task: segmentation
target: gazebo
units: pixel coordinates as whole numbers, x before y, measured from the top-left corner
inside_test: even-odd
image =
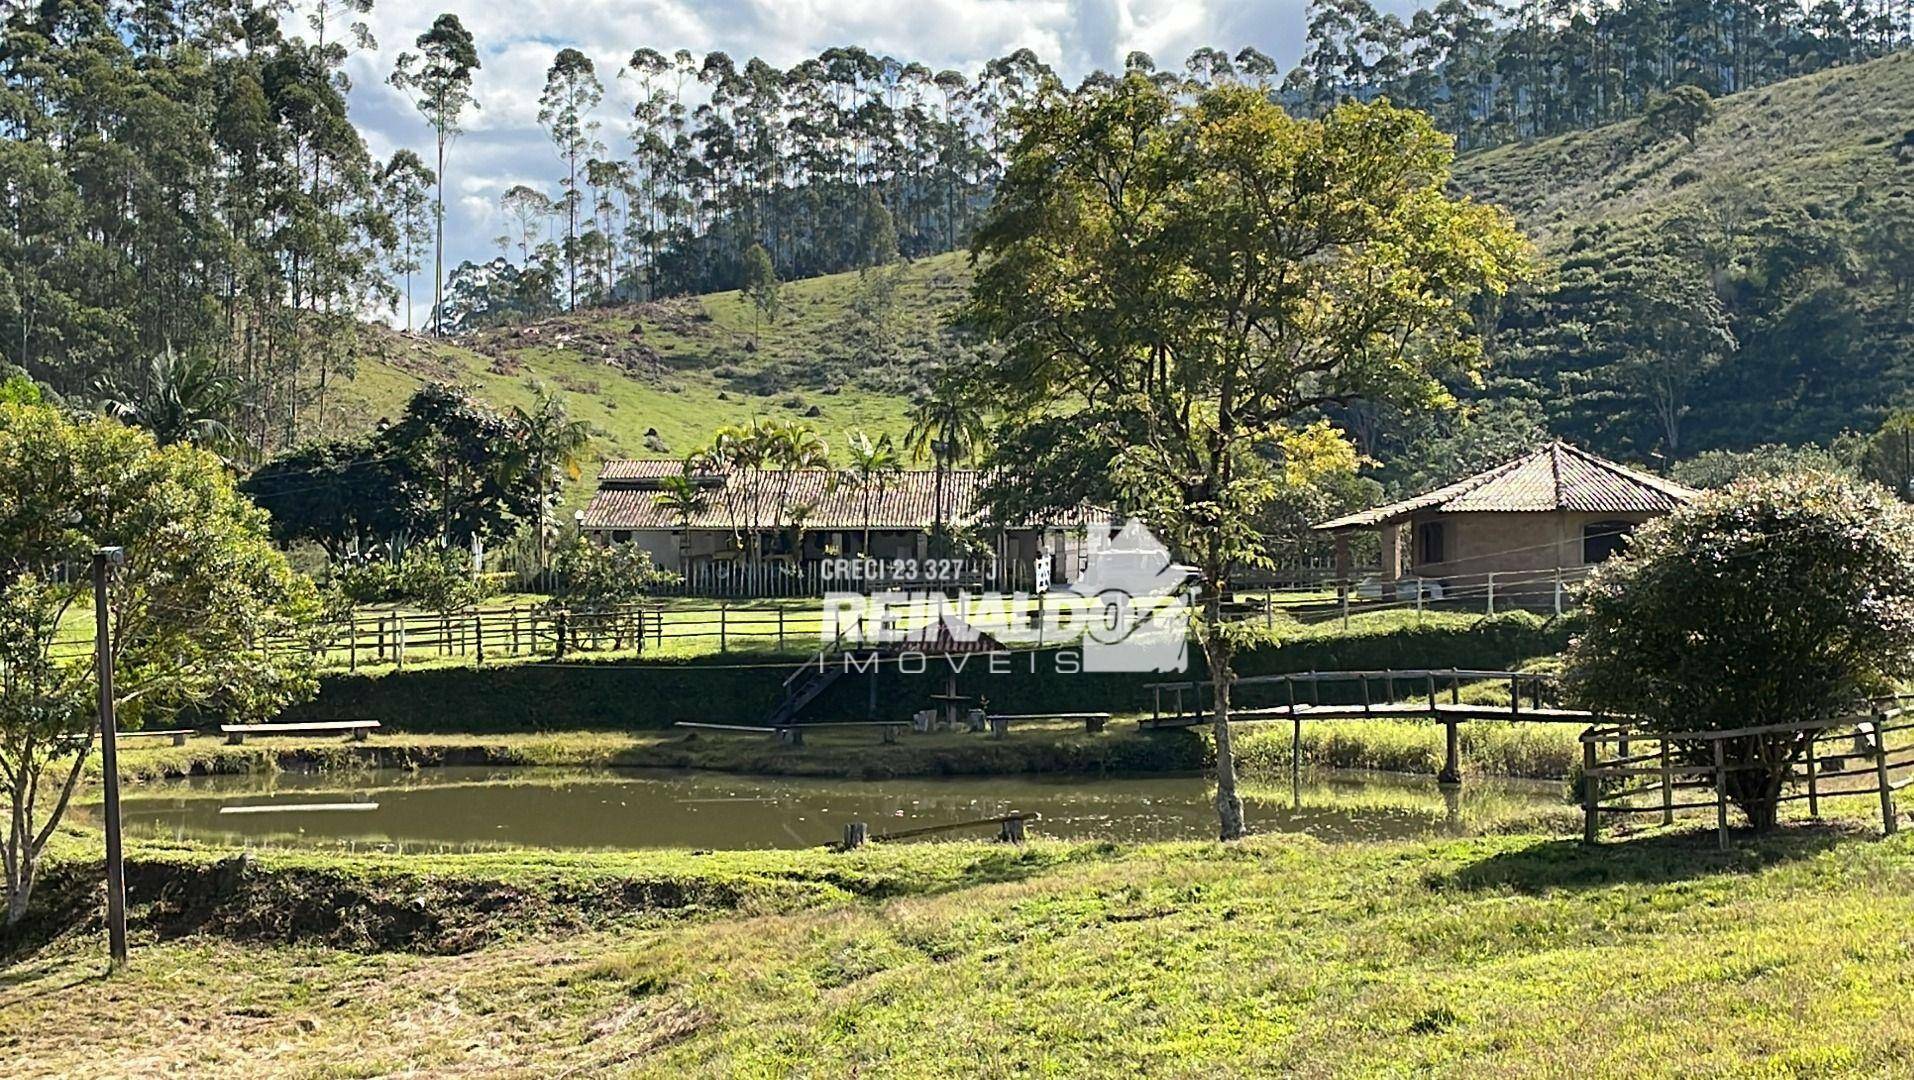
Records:
[[[1575,575],[1621,551],[1634,527],[1688,503],[1697,493],[1675,482],[1631,469],[1558,440],[1496,467],[1417,496],[1316,524],[1313,529],[1334,535],[1337,581],[1346,589],[1352,573],[1349,538],[1359,531],[1376,530],[1381,539],[1380,589],[1392,597],[1402,584],[1426,590],[1433,581],[1441,590],[1472,589],[1501,577],[1515,587],[1510,592],[1540,592],[1540,583]],[[1409,540],[1406,566],[1402,539],[1406,530]]]

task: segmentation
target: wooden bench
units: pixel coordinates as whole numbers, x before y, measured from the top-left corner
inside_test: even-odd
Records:
[[[1106,712],[1050,712],[1030,714],[991,714],[987,717],[993,739],[1006,737],[1010,722],[1032,720],[1083,720],[1086,733],[1098,733],[1104,730],[1112,715]]]
[[[122,740],[138,738],[169,738],[174,746],[184,746],[188,737],[195,733],[192,729],[166,729],[164,730],[149,730],[121,731],[116,733],[118,739]]]
[[[679,721],[673,726],[690,729],[773,735],[778,741],[797,745],[802,745],[802,734],[792,726],[743,725]]]
[[[248,736],[339,733],[348,734],[355,741],[364,741],[371,731],[381,726],[378,720],[347,720],[339,721],[258,724],[252,725],[221,725],[220,730],[227,738],[229,744],[242,744]]]

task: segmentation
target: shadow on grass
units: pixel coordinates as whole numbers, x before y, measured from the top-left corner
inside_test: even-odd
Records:
[[[1714,830],[1663,832],[1631,839],[1611,839],[1590,847],[1578,840],[1552,840],[1493,855],[1429,882],[1435,887],[1474,890],[1509,888],[1532,894],[1557,889],[1595,888],[1618,884],[1663,884],[1723,873],[1745,874],[1823,853],[1843,841],[1860,839],[1864,835],[1852,827],[1834,824],[1791,825],[1761,836],[1744,830],[1731,833],[1731,848],[1720,850]]]

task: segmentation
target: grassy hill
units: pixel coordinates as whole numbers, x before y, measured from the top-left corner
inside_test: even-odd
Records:
[[[398,413],[407,394],[426,379],[458,380],[500,406],[529,401],[535,384],[548,386],[597,432],[593,456],[676,456],[702,443],[716,426],[760,416],[806,418],[841,448],[846,429],[902,433],[910,396],[922,385],[924,368],[952,347],[940,324],[968,285],[967,255],[954,253],[917,261],[899,270],[890,344],[879,347],[861,339],[854,307],[863,285],[853,272],[785,284],[782,317],[754,332],[752,307],[737,291],[550,318],[529,326],[486,331],[445,342],[378,330],[330,414],[329,425],[358,430]],[[1727,97],[1696,142],[1647,139],[1636,121],[1466,156],[1456,164],[1457,188],[1510,209],[1549,260],[1594,259],[1635,239],[1675,229],[1698,212],[1759,215],[1762,207],[1796,207],[1815,219],[1845,221],[1859,199],[1876,200],[1914,188],[1914,55],[1903,54]],[[1849,405],[1821,406],[1820,418],[1795,431],[1770,413],[1790,407],[1771,381],[1723,387],[1713,398],[1756,397],[1734,419],[1757,442],[1783,437],[1825,437],[1828,424],[1865,424]],[[1859,287],[1861,349],[1875,355],[1914,355],[1908,313],[1893,311],[1880,291]],[[1904,361],[1859,391],[1876,410],[1906,395],[1914,383]],[[1777,373],[1776,379],[1856,379],[1811,356],[1787,360],[1803,370]],[[1504,392],[1531,394],[1548,409],[1564,390],[1533,382]],[[1610,452],[1627,448],[1626,437],[1567,430]]]
[[[1645,146],[1641,128],[1634,120],[1527,144],[1511,144],[1462,158],[1455,169],[1456,186],[1474,197],[1507,207],[1545,253],[1559,254],[1571,245],[1575,230],[1605,222],[1624,229],[1649,228],[1720,195],[1724,183],[1745,183],[1755,194],[1830,213],[1860,193],[1886,194],[1914,183],[1914,53],[1903,53],[1865,64],[1833,70],[1722,98],[1714,121],[1701,129],[1693,146],[1678,138]]]
[[[805,418],[841,449],[843,432],[855,428],[902,436],[911,395],[922,385],[924,367],[949,347],[941,319],[968,286],[967,255],[953,253],[911,263],[898,270],[889,349],[861,340],[853,307],[861,287],[859,274],[846,273],[785,284],[780,318],[755,329],[753,307],[736,291],[558,316],[529,325],[488,330],[441,341],[374,327],[354,376],[328,405],[328,427],[343,431],[359,431],[400,413],[408,396],[423,383],[436,380],[463,383],[497,406],[529,403],[538,384],[563,397],[573,416],[593,425],[593,458],[680,456],[706,441],[716,426],[757,417]]]

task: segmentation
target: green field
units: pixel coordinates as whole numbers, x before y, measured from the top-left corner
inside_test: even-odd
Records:
[[[16,1076],[158,1073],[358,1076],[410,1071],[754,1076],[1275,1075],[1881,1076],[1900,1072],[1914,1052],[1905,1000],[1914,972],[1903,929],[1914,915],[1914,840],[1872,840],[1862,826],[1801,825],[1719,854],[1708,832],[1652,831],[1590,850],[1553,832],[1351,846],[1273,835],[1234,845],[910,844],[861,852],[353,857],[261,852],[240,868],[203,849],[136,848],[135,884],[171,883],[173,901],[136,910],[132,969],[103,979],[99,933],[81,929],[19,955],[0,982],[0,1036]],[[180,905],[196,889],[212,891],[207,903]],[[70,862],[57,877],[98,871]]]

